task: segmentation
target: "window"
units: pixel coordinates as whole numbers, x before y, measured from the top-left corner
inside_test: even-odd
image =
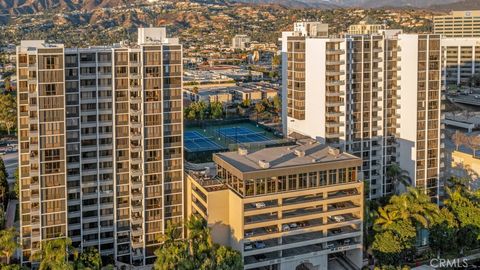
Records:
[[[329,170],[328,186],[329,185],[333,185],[337,183],[337,170],[333,169],[335,170]]]

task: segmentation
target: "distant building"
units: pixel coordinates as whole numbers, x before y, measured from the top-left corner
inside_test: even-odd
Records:
[[[232,44],[231,48],[233,49],[237,49],[244,50],[250,46],[249,44],[251,40],[249,36],[245,35],[237,35],[232,38]]]
[[[460,37],[458,38],[442,38],[441,43],[443,55],[442,63],[442,67],[444,71],[443,84],[447,87],[451,85],[467,84],[472,76],[480,74],[480,38],[466,37]]]
[[[237,88],[239,89],[234,90],[236,100],[241,101],[239,102],[243,101],[248,100],[255,103],[256,102],[261,101],[263,96],[262,93],[263,92],[259,89],[241,88]]]
[[[226,103],[231,103],[233,99],[233,96],[229,91],[222,88],[219,89],[215,88],[214,89],[204,90],[198,90],[198,93],[196,93],[191,90],[184,90],[185,95],[186,99],[197,102],[204,102],[208,104],[209,103],[215,102]]]
[[[279,85],[273,84],[266,82],[252,82],[248,83],[242,83],[232,86],[217,87],[199,88],[196,93],[191,89],[183,89],[185,100],[196,101],[203,101],[208,103],[217,101],[223,103],[240,103],[247,99],[254,103],[266,98],[272,100],[279,92]]]
[[[472,154],[459,151],[453,151],[451,154],[451,162],[452,160],[450,175],[461,178],[465,178],[470,179],[470,187],[475,190],[478,190],[480,187],[479,178],[480,180],[480,159],[477,157],[473,157]]]
[[[439,16],[435,16],[433,20],[434,26],[434,33],[442,35],[446,37],[480,37],[480,10],[473,11],[453,11],[448,15]]]
[[[350,25],[348,30],[348,34],[355,35],[360,35],[364,34],[367,35],[372,34],[376,34],[381,30],[385,29],[385,25],[381,24],[368,24],[365,22],[361,22],[358,24],[354,25]]]
[[[300,35],[312,37],[328,37],[328,32],[329,26],[330,25],[319,22],[295,22],[294,25],[294,31],[300,34]]]
[[[234,248],[242,254],[244,269],[275,269],[280,270],[303,269],[329,269],[329,262],[338,258],[346,259],[357,268],[362,267],[364,189],[358,169],[362,161],[354,156],[320,144],[308,142],[304,145],[268,148],[249,153],[244,148],[237,151],[214,154],[215,169],[201,172],[187,172],[186,179],[185,201],[187,215],[193,214],[204,218],[212,230],[213,241]]]

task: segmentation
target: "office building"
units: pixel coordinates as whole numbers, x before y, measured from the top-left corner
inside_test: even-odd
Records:
[[[450,14],[441,16],[436,16],[433,18],[434,28],[434,33],[448,37],[480,37],[480,13],[479,9],[474,11],[452,11]]]
[[[443,54],[442,65],[443,74],[442,83],[448,88],[453,86],[462,85],[468,86],[473,75],[480,75],[480,38],[441,38],[441,45]]]
[[[232,49],[237,49],[244,50],[248,47],[251,40],[249,36],[245,35],[243,35],[237,34],[239,35],[235,35],[232,39]]]
[[[138,44],[117,44],[109,47],[67,48],[60,44],[49,44],[42,41],[23,41],[17,49],[17,70],[19,78],[18,98],[20,181],[20,236],[23,249],[22,263],[28,265],[31,261],[30,256],[39,250],[44,241],[65,236],[71,238],[74,246],[80,250],[90,247],[98,249],[100,254],[118,262],[136,266],[152,264],[155,259],[153,251],[158,247],[157,238],[161,235],[168,223],[180,224],[183,220],[183,178],[182,47],[175,38],[167,38],[165,28],[140,28]]]
[[[338,258],[355,269],[362,267],[363,190],[363,182],[359,181],[361,174],[358,169],[362,162],[359,158],[316,142],[311,141],[297,146],[267,148],[250,153],[245,149],[240,148],[237,152],[218,153],[214,155],[215,169],[199,172],[188,171],[186,178],[186,213],[200,216],[205,219],[212,230],[212,237],[214,242],[229,246],[241,252],[245,269],[266,269],[279,270],[302,269],[329,269],[329,262]]]
[[[302,32],[284,32],[282,36],[283,123],[285,134],[292,135],[301,134],[349,152],[363,159],[362,171],[365,180],[370,183],[368,198],[378,198],[394,191],[392,180],[387,177],[387,168],[395,162],[408,171],[414,185],[425,186],[425,178],[429,178],[432,197],[438,197],[440,157],[440,151],[433,153],[433,149],[440,150],[441,89],[440,82],[440,35],[426,35],[404,34],[399,30],[383,30],[376,34],[364,35],[348,35],[341,37],[321,37]],[[429,137],[431,149],[425,159],[425,139],[427,130],[429,135],[436,132],[437,136]],[[427,158],[429,170],[428,176],[419,174],[420,166],[424,175]],[[412,135],[418,133],[421,142]]]

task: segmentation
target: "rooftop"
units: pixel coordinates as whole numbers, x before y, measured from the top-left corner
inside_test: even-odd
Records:
[[[267,169],[275,169],[299,166],[345,160],[355,160],[359,158],[347,153],[342,153],[337,149],[313,141],[309,141],[303,145],[288,146],[280,147],[266,148],[250,153],[249,153],[244,149],[238,149],[240,151],[220,153],[215,154],[216,157],[231,165],[242,172],[249,172]]]

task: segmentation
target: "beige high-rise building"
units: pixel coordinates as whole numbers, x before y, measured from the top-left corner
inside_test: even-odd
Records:
[[[480,37],[480,10],[475,10],[473,11],[452,11],[449,15],[437,16],[433,17],[434,29],[434,33],[448,37]]]
[[[442,96],[440,35],[403,34],[401,30],[382,30],[376,34],[348,35],[341,37],[322,37],[296,31],[283,33],[282,38],[283,118],[284,133],[291,136],[304,135],[351,153],[363,159],[362,171],[365,181],[369,181],[369,198],[375,199],[391,193],[396,189],[393,179],[387,176],[387,167],[396,163],[409,172],[413,185],[426,188],[425,192],[438,199],[440,187],[441,151],[441,102]]]
[[[197,215],[204,218],[211,229],[214,242],[229,246],[241,252],[245,269],[264,269],[279,270],[302,269],[335,269],[329,266],[332,260],[339,260],[344,264],[350,265],[348,269],[358,269],[362,266],[363,214],[364,193],[359,168],[362,163],[359,158],[313,141],[297,146],[267,148],[249,153],[244,149],[240,149],[236,152],[214,154],[215,169],[199,172],[189,171],[186,177],[186,213]]]
[[[102,256],[109,257],[112,261],[137,266],[152,264],[155,260],[154,251],[158,246],[157,238],[164,230],[168,223],[181,224],[183,220],[183,179],[182,54],[182,48],[177,39],[167,38],[165,28],[139,28],[139,39],[137,44],[120,44],[109,47],[67,48],[60,44],[49,44],[42,41],[23,41],[17,49],[20,184],[20,205],[21,241],[23,249],[22,263],[28,266],[31,262],[30,256],[39,250],[46,240],[65,236],[71,238],[74,246],[81,250],[91,246],[97,248]]]

